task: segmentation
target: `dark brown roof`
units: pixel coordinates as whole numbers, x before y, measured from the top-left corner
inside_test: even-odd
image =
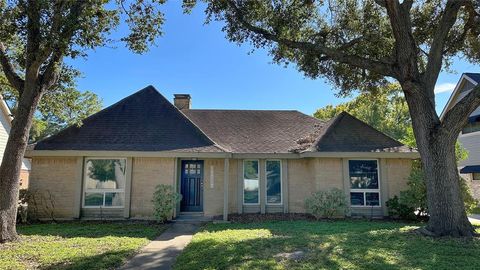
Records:
[[[187,110],[183,112],[190,119],[206,134],[215,142],[225,148],[229,151],[237,153],[288,153],[290,149],[297,145],[297,140],[313,132],[317,129],[322,127],[325,123],[315,118],[296,111],[277,111],[255,110]]]
[[[53,136],[39,142],[33,146],[35,150],[96,150],[206,152],[263,153],[339,152],[409,152],[414,151],[345,112],[327,122],[322,121],[297,111],[259,110],[186,110],[181,112],[151,86],[150,86],[85,119],[81,127],[72,126]]]
[[[151,85],[137,92],[108,107],[84,120],[82,127],[72,126],[53,136],[39,142],[34,146],[34,150],[107,150],[130,151],[167,151],[210,152],[222,152],[222,150],[217,146],[187,118]]]
[[[412,152],[413,149],[406,146],[372,127],[364,122],[345,112],[343,112],[329,121],[320,131],[316,141],[311,145],[307,151],[314,152],[316,151],[321,152]]]

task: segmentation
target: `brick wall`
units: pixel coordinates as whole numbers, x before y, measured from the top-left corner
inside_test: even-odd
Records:
[[[37,157],[32,160],[32,169],[30,173],[30,177],[29,190],[38,196],[49,197],[48,193],[52,194],[55,206],[54,209],[54,214],[56,218],[73,218],[75,211],[75,199],[77,190],[77,181],[79,181],[77,174],[78,170],[76,157]],[[37,204],[39,218],[49,218],[48,214],[43,211],[45,207],[45,203],[42,203],[42,200],[38,199]],[[33,205],[29,208],[33,210]]]

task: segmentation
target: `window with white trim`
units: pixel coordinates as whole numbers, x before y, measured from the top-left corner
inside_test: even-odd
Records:
[[[378,171],[378,160],[349,160],[349,167],[350,191],[350,198],[351,206],[380,206],[379,172]]]
[[[124,206],[126,175],[126,159],[89,158],[85,160],[84,189],[84,195],[83,206],[89,208],[97,208],[104,207],[119,208]]]
[[[244,204],[259,204],[259,160],[244,160],[243,165],[244,190],[243,191],[243,200]]]
[[[480,173],[472,173],[472,180],[480,180]]]
[[[266,174],[266,204],[282,204],[282,198],[281,167],[281,160],[266,160],[266,168],[265,166]]]

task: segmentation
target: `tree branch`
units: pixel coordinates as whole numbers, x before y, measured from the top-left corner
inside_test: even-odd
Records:
[[[18,91],[20,97],[22,93],[24,85],[24,81],[15,71],[15,69],[13,65],[8,58],[5,46],[4,46],[3,42],[0,42],[0,61],[2,68],[2,70],[11,86]]]
[[[453,107],[447,111],[441,123],[441,128],[451,134],[456,138],[462,129],[467,123],[468,117],[480,104],[480,84],[473,89]]]
[[[297,41],[278,37],[277,35],[263,28],[254,25],[247,21],[243,13],[232,0],[228,0],[227,2],[233,12],[233,14],[245,29],[261,36],[269,41],[273,41],[293,49],[298,49],[313,52],[320,55],[320,59],[331,59],[336,61],[342,63],[354,66],[358,68],[366,69],[385,76],[395,77],[396,75],[393,69],[393,65],[390,63],[370,59],[344,53],[342,49],[328,47],[320,43],[314,43],[302,41]],[[345,44],[348,47],[354,44]],[[357,42],[358,40],[352,41]]]
[[[425,85],[425,88],[429,91],[434,91],[435,84],[438,78],[440,71],[442,67],[443,53],[444,47],[447,41],[447,37],[457,18],[458,12],[461,7],[465,4],[465,1],[455,0],[449,0],[446,4],[446,6],[439,23],[434,34],[432,42],[428,56],[428,60],[425,71],[423,80]]]

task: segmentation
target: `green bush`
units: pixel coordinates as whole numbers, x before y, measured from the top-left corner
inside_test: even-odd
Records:
[[[427,198],[427,194],[423,171],[422,170],[420,165],[418,162],[413,165],[412,170],[407,183],[408,189],[404,191],[400,192],[400,196],[389,199],[386,204],[390,215],[394,217],[405,219],[414,219],[426,216],[428,216]],[[478,204],[479,202],[473,196],[466,180],[461,177],[459,179],[460,183],[461,193],[467,213],[471,213]]]
[[[168,220],[172,216],[176,203],[181,200],[181,194],[176,193],[171,185],[166,185],[162,184],[156,186],[152,201],[154,205],[154,216],[158,222],[162,223]]]
[[[305,201],[307,211],[318,219],[323,218],[331,218],[335,216],[341,215],[345,215],[348,209],[348,205],[345,193],[341,190],[335,188],[328,191],[318,191],[314,193],[308,198]]]

